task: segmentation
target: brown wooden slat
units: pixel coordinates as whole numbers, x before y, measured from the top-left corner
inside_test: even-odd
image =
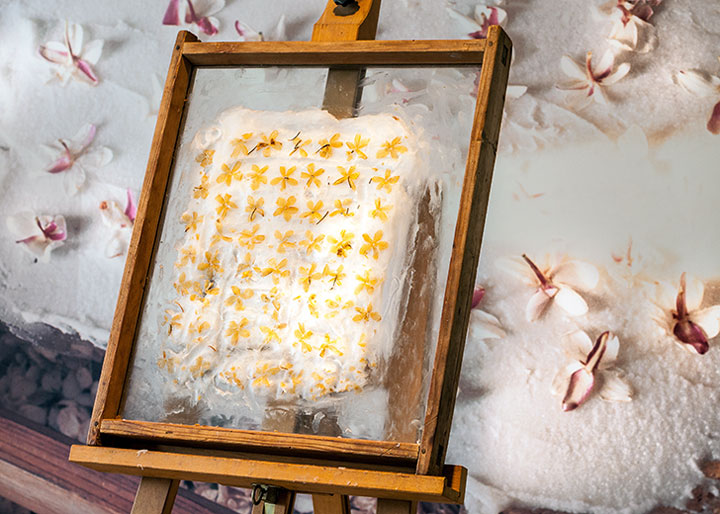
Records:
[[[333,494],[312,494],[313,508],[313,514],[350,514],[349,498],[347,495]]]
[[[415,514],[417,511],[417,502],[404,500],[378,499],[376,514]]]
[[[417,459],[419,445],[412,443],[400,443],[385,441],[376,441],[286,433],[240,430],[205,426],[147,422],[130,420],[103,420],[100,427],[101,434],[169,444],[188,443],[202,447],[244,450],[250,449],[261,450],[275,449],[284,450],[293,455],[312,454],[340,457],[373,457],[378,460],[398,461],[403,460],[411,462]]]
[[[449,437],[470,313],[470,308],[481,245],[509,70],[512,46],[510,40],[500,27],[492,26],[488,34],[485,64],[482,68],[475,114],[464,181],[447,281],[440,329],[417,469],[420,474],[436,474],[443,467]]]
[[[179,485],[179,480],[174,480],[158,478],[143,477],[138,488],[132,508],[131,514],[171,514]]]
[[[70,461],[96,470],[145,476],[221,483],[229,486],[248,487],[255,483],[272,485],[299,492],[333,494],[351,494],[383,498],[402,499],[448,503],[463,503],[466,470],[459,466],[445,466],[442,476],[420,476],[408,473],[355,469],[333,466],[312,465],[179,453],[152,451],[141,451],[93,446],[76,445],[71,448]]]
[[[60,514],[75,514],[79,512],[126,513],[130,512],[139,480],[135,477],[99,473],[67,461],[70,447],[75,441],[45,427],[40,426],[5,411],[0,411],[0,495],[39,514],[45,513]],[[231,514],[230,510],[186,490],[181,490],[177,498],[175,514]]]
[[[374,40],[376,32],[380,8],[381,0],[357,0],[358,8],[354,13],[347,15],[340,15],[344,12],[349,12],[349,10],[337,6],[333,0],[328,0],[325,10],[318,21],[313,26],[312,41],[341,41]]]
[[[93,411],[87,444],[99,444],[99,426],[102,419],[115,417],[119,409],[136,329],[141,308],[148,273],[150,266],[164,198],[187,93],[191,77],[192,66],[182,56],[183,46],[198,39],[188,31],[181,31],[177,37],[158,115],[145,178],[140,198],[117,304]]]
[[[188,43],[183,46],[183,55],[195,66],[289,65],[296,66],[317,66],[364,65],[369,66],[392,65],[411,65],[415,66],[428,65],[477,65],[482,63],[486,44],[484,40],[411,40],[409,41],[353,41],[319,42],[206,42]]]

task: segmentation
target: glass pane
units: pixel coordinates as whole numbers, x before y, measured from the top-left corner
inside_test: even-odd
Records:
[[[200,68],[196,73],[168,193],[161,235],[142,316],[122,414],[124,418],[410,442],[419,441],[472,121],[476,69],[382,68],[366,70],[357,117],[338,120],[321,109],[328,70],[315,68]]]

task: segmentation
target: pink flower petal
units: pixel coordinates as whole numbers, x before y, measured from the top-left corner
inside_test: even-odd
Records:
[[[127,204],[124,212],[125,214],[131,222],[135,221],[137,210],[137,208],[134,197],[131,190],[127,188]]]
[[[709,120],[707,124],[707,128],[712,134],[716,135],[720,135],[720,101],[714,107]]]
[[[179,6],[179,0],[170,0],[169,4],[162,20],[162,24],[167,25],[180,25]]]
[[[706,353],[709,348],[708,340],[702,328],[688,319],[684,319],[676,323],[673,329],[673,333],[680,341],[693,347],[696,352],[701,355]]]
[[[594,375],[584,367],[572,373],[567,390],[562,402],[562,409],[567,412],[575,409],[581,405],[589,397],[595,382]]]
[[[39,51],[40,55],[46,60],[55,64],[63,64],[67,63],[70,53],[66,50],[62,50],[50,48],[50,44],[46,46],[40,46]]]
[[[74,161],[67,148],[64,153],[55,161],[47,171],[54,174],[59,173],[65,171],[69,169],[73,166]]]
[[[186,0],[188,5],[188,10],[185,17],[185,23],[193,23],[197,24],[200,29],[206,34],[211,36],[217,34],[218,30],[207,16],[199,17],[196,13],[191,0]]]
[[[485,292],[484,288],[480,286],[476,286],[473,293],[471,305],[471,309],[476,307],[480,302],[484,296]]]
[[[39,236],[35,235],[22,239],[14,241],[17,243],[21,243],[28,244],[36,240]]]
[[[98,84],[98,79],[93,70],[90,64],[80,58],[76,58],[75,63],[76,67],[94,84]]]

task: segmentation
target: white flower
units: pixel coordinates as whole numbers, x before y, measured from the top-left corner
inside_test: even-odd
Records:
[[[42,262],[48,262],[52,250],[62,245],[67,236],[65,218],[61,215],[37,215],[31,212],[22,212],[15,215],[9,216],[6,221],[7,226],[11,233],[17,238],[16,243],[21,244],[28,251]]]
[[[535,287],[536,291],[530,299],[526,308],[526,319],[531,322],[539,319],[551,303],[555,303],[571,316],[578,316],[587,313],[588,309],[587,303],[573,288],[577,287],[584,290],[591,290],[596,286],[599,280],[598,270],[591,264],[563,257],[546,256],[545,263],[540,268],[523,253],[522,258],[503,259],[497,262],[502,269],[522,278],[526,283]]]
[[[614,54],[608,49],[596,66],[592,66],[592,52],[587,52],[585,66],[578,64],[568,56],[562,56],[560,66],[564,73],[572,79],[571,81],[558,85],[559,89],[583,92],[584,100],[578,107],[583,108],[593,100],[604,105],[608,103],[603,88],[611,85],[623,78],[630,70],[630,63],[621,63],[613,72],[614,64]]]
[[[170,0],[162,21],[163,25],[172,25],[179,26],[183,25],[190,26],[195,25],[205,34],[211,36],[217,34],[219,23],[217,18],[210,16],[221,10],[225,5],[225,0],[185,0],[184,2],[180,0]]]
[[[630,50],[640,53],[646,53],[654,49],[657,44],[657,38],[654,27],[648,22],[653,13],[652,7],[646,3],[623,0],[614,0],[600,8],[610,15],[613,23],[608,37],[612,43],[624,50]]]
[[[470,330],[473,337],[481,340],[490,339],[497,339],[504,338],[506,335],[499,320],[494,316],[476,307],[483,298],[485,294],[485,289],[480,286],[476,286],[472,298],[470,320]]]
[[[658,315],[655,319],[663,330],[688,351],[703,354],[707,352],[709,348],[708,341],[720,333],[720,305],[715,305],[700,309],[704,294],[704,285],[698,278],[688,277],[683,272],[678,288],[666,282],[660,282],[657,287],[656,304],[658,308]]]
[[[562,407],[565,412],[575,409],[588,399],[597,382],[601,382],[598,391],[599,396],[605,401],[632,401],[632,388],[622,377],[619,370],[615,366],[619,349],[619,339],[615,335],[608,331],[603,332],[593,345],[591,338],[583,331],[579,330],[572,333],[566,337],[568,345],[567,352],[570,362],[559,371],[554,378],[550,389],[554,395],[563,396]]]
[[[499,0],[494,7],[483,4],[477,4],[472,17],[466,16],[449,7],[447,9],[452,18],[460,22],[462,26],[462,30],[466,32],[468,37],[474,39],[483,39],[487,38],[487,34],[490,26],[495,25],[502,25],[505,21],[507,17],[507,12],[499,7],[503,2]]]
[[[681,70],[675,74],[675,78],[676,82],[689,92],[700,97],[720,96],[720,78],[702,72],[691,70],[685,71]],[[707,124],[707,130],[714,134],[720,134],[720,100],[714,106]]]
[[[56,65],[56,75],[64,86],[71,77],[96,85],[98,80],[93,68],[101,56],[104,40],[94,40],[83,46],[83,28],[77,24],[66,25],[64,42],[51,41],[39,47],[39,53],[44,59]]]
[[[124,254],[127,248],[136,215],[136,207],[134,198],[130,189],[127,189],[127,202],[124,211],[116,201],[105,201],[101,202],[100,207],[102,219],[105,225],[111,229],[111,236],[106,247],[105,255],[109,258],[117,257]]]
[[[266,34],[255,30],[248,25],[238,20],[235,21],[235,29],[240,37],[240,41],[283,41],[287,39],[285,17],[286,16],[282,14],[273,30]]]

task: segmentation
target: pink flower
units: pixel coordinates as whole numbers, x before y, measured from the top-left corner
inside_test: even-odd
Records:
[[[124,254],[128,245],[137,210],[135,200],[130,189],[126,190],[127,199],[124,211],[116,201],[104,201],[99,205],[103,222],[111,231],[111,236],[106,247],[105,253],[108,258],[118,257]]]
[[[621,376],[618,369],[614,368],[619,349],[619,339],[609,331],[605,331],[599,336],[594,345],[588,334],[583,331],[576,331],[566,337],[570,347],[566,350],[571,362],[559,371],[554,378],[551,387],[552,393],[563,397],[562,404],[563,411],[574,410],[587,400],[598,382],[602,380],[598,393],[603,400],[610,401],[632,401],[632,390],[630,386]]]
[[[699,280],[693,277],[687,278],[686,273],[682,273],[678,289],[665,282],[658,283],[656,303],[659,313],[655,320],[667,334],[673,336],[675,341],[688,351],[704,354],[709,350],[709,340],[720,333],[720,305],[714,305],[701,309],[704,292],[704,284]]]
[[[720,94],[720,78],[705,73],[700,71],[692,70],[682,71],[676,72],[675,81],[687,91],[699,97],[713,97],[717,98]],[[707,130],[716,135],[720,134],[720,100],[714,106],[707,124]]]
[[[39,53],[46,60],[57,65],[56,74],[62,84],[66,84],[69,78],[74,77],[96,86],[99,80],[93,68],[101,56],[104,40],[94,40],[88,43],[83,48],[83,28],[77,24],[66,24],[64,42],[51,41],[39,47]]]
[[[286,31],[285,16],[282,14],[276,25],[269,33],[265,34],[263,32],[257,31],[248,25],[236,19],[234,26],[239,36],[240,41],[281,41],[287,39]]]
[[[493,25],[502,25],[505,21],[507,17],[506,11],[496,6],[490,6],[479,4],[476,7],[472,18],[464,15],[453,9],[448,6],[448,11],[450,15],[462,24],[463,30],[468,31],[467,37],[474,39],[483,39],[487,38],[489,27]],[[500,5],[503,2],[495,2]]]
[[[67,237],[65,218],[61,215],[39,215],[29,212],[22,212],[15,215],[9,216],[6,221],[7,226],[11,233],[17,238],[16,243],[23,244],[23,247],[42,262],[48,262],[52,250],[62,245]]]
[[[523,254],[521,259],[501,259],[498,263],[499,267],[512,274],[519,277],[526,283],[535,288],[535,292],[530,299],[526,307],[526,319],[531,322],[538,320],[552,303],[555,303],[571,316],[580,316],[588,312],[588,306],[584,299],[575,291],[574,286],[586,290],[594,289],[600,279],[597,269],[591,264],[576,260],[547,256],[542,266],[536,265],[527,255]]]
[[[644,0],[637,1],[618,0],[610,5],[609,13],[614,21],[608,38],[614,43],[623,49],[635,51],[641,53],[647,53],[657,45],[657,38],[655,34],[655,29],[648,21],[653,13],[652,7]]]
[[[211,16],[221,10],[225,5],[225,0],[170,0],[162,22],[165,25],[173,25],[177,26],[185,24],[190,26],[195,25],[205,34],[211,36],[217,34],[219,23],[217,19]]]
[[[91,147],[97,130],[94,124],[85,124],[71,140],[59,140],[60,153],[47,169],[51,174],[66,173],[66,189],[69,194],[73,194],[82,189],[86,179],[86,170],[103,167],[112,160],[113,155],[111,150],[103,146]],[[58,152],[57,148],[51,148],[52,152]]]
[[[577,107],[584,107],[593,100],[604,105],[608,103],[603,88],[612,85],[624,77],[630,71],[630,64],[624,62],[615,68],[613,54],[608,49],[595,67],[592,63],[592,52],[587,52],[585,66],[580,65],[567,56],[563,56],[560,63],[562,71],[573,80],[556,86],[560,89],[583,92],[585,101]]]

